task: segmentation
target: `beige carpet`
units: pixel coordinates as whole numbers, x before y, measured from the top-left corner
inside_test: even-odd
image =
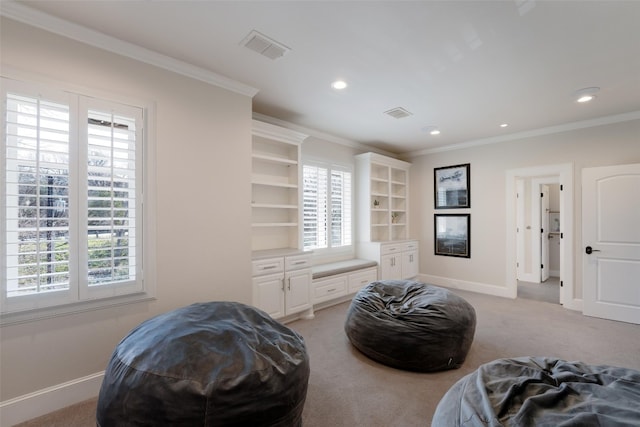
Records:
[[[474,342],[464,365],[461,369],[429,374],[412,373],[386,367],[369,360],[352,347],[345,336],[343,328],[348,302],[317,312],[315,319],[296,321],[288,325],[302,334],[306,341],[311,362],[311,374],[303,418],[304,427],[390,427],[429,426],[436,406],[442,396],[454,382],[480,365],[498,358],[525,356],[551,356],[573,361],[578,360],[591,364],[607,364],[640,370],[640,326],[587,317],[556,304],[521,298],[513,300],[454,290],[475,307],[478,321]],[[19,425],[23,427],[94,427],[96,399],[92,399],[46,416]]]

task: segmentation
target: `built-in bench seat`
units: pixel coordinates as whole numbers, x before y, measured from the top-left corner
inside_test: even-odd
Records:
[[[377,267],[377,263],[376,261],[360,259],[351,259],[349,260],[341,261],[317,265],[312,268],[312,276],[314,280],[334,275],[342,274],[373,267]]]
[[[312,269],[313,284],[312,285],[312,301],[314,307],[318,304],[325,306],[341,302],[348,296],[355,293],[364,286],[373,281],[377,280],[377,262],[375,261],[360,259],[352,259],[348,260],[316,265]]]

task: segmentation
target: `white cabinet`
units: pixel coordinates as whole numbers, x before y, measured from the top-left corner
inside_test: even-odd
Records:
[[[312,281],[312,275],[310,267],[305,269],[290,271],[285,273],[285,278],[284,282],[285,286],[284,294],[285,306],[285,315],[296,313],[310,308],[311,306],[310,289]]]
[[[347,294],[348,282],[348,276],[345,274],[342,275],[332,276],[325,279],[318,279],[314,280],[313,285],[314,290],[313,297],[313,303],[316,304],[337,298]]]
[[[251,179],[252,189],[252,251],[262,250],[292,248],[296,249],[300,247],[301,199],[301,187],[300,145],[307,135],[277,126],[254,120],[252,132],[252,175]]]
[[[406,278],[413,278],[419,274],[419,269],[418,250],[416,249],[414,250],[407,250],[402,253],[402,275]]]
[[[419,274],[418,241],[409,240],[409,173],[410,163],[373,153],[365,153],[355,156],[356,161],[357,229],[357,257],[377,261],[379,265],[379,279],[384,280],[413,278]]]
[[[357,241],[387,241],[406,240],[409,235],[409,206],[408,202],[409,186],[408,176],[410,163],[373,153],[366,153],[356,156],[356,177],[358,217],[357,224]]]
[[[399,253],[397,254],[389,254],[381,256],[381,260],[380,265],[381,271],[380,275],[382,280],[388,280],[395,279],[399,280],[402,279],[402,259]]]
[[[285,316],[284,281],[284,275],[280,273],[263,276],[253,278],[253,305],[269,314],[272,318],[277,318]]]
[[[406,240],[408,241],[385,242],[358,242],[358,256],[363,258],[376,260],[379,264],[379,280],[394,280],[411,279],[418,275],[419,271],[419,255],[418,241],[414,240]]]
[[[352,272],[333,275],[325,278],[317,279],[313,280],[313,304],[316,304],[335,299],[359,291],[362,287],[371,282],[377,280],[377,267],[369,267],[371,268],[362,269]]]
[[[348,293],[353,293],[358,292],[361,288],[370,283],[377,280],[377,267],[372,267],[361,271],[349,274],[348,281]]]
[[[264,311],[274,318],[279,318],[306,310],[311,310],[311,285],[312,281],[311,264],[311,253],[302,253],[291,251],[262,251],[254,253],[254,258],[252,262],[253,280],[253,305]]]

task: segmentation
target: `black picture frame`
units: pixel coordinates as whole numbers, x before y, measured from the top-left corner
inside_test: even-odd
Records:
[[[464,258],[470,258],[471,254],[471,243],[470,239],[471,235],[470,214],[434,214],[434,250],[435,255],[459,257]]]
[[[434,168],[434,203],[435,209],[447,209],[470,208],[470,163]]]

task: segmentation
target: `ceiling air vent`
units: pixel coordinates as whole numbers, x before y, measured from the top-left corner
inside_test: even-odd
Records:
[[[413,114],[403,108],[399,107],[397,107],[384,112],[384,114],[386,114],[394,118],[399,119],[411,116]]]
[[[249,49],[254,51],[273,60],[282,57],[292,49],[262,34],[257,31],[253,30],[244,38],[241,44]]]

